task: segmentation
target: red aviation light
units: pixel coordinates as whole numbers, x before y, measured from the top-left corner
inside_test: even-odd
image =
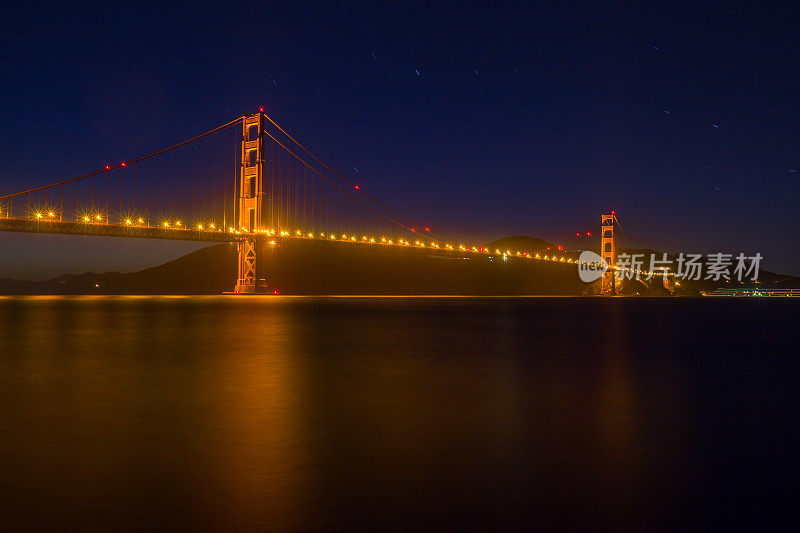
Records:
[[[576,236],[579,237],[580,237],[580,233],[576,233]]]
[[[358,190],[360,190],[360,189],[359,185],[355,185],[354,188]]]
[[[259,110],[260,113],[263,113],[264,112],[264,108],[262,107],[260,107]]]
[[[126,167],[127,166],[126,162],[122,162],[121,165],[122,167]]]
[[[429,232],[430,232],[430,228],[429,227],[425,227],[425,230]]]
[[[559,245],[558,248],[558,250],[562,250],[562,246]]]
[[[277,295],[281,294],[278,292],[280,291],[276,289],[272,291],[273,293],[273,295]]]
[[[109,170],[110,168],[109,164],[108,166],[107,164],[105,167],[106,170]]]
[[[591,232],[587,232],[586,234],[587,236],[591,236]]]

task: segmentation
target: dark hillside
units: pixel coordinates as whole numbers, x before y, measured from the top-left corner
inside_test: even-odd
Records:
[[[344,243],[321,240],[283,239],[265,253],[269,288],[286,294],[507,295],[579,295],[599,292],[599,282],[588,284],[580,282],[575,264],[511,257],[505,262],[501,254],[471,254],[405,247],[389,247],[376,244]],[[134,273],[89,273],[63,276],[42,282],[0,279],[0,294],[218,294],[233,290],[237,273],[237,253],[234,246],[224,244],[207,247],[170,262]],[[699,280],[683,282],[669,289],[676,295],[698,295],[715,289],[748,286],[737,282]],[[492,242],[489,249],[536,251],[553,244],[531,237],[513,237]],[[661,296],[671,294],[658,284],[627,282],[617,287],[621,294]],[[760,276],[762,288],[795,288],[800,286],[800,278],[764,272]],[[577,256],[577,252],[557,252],[566,256]]]
[[[565,294],[581,294],[585,286],[579,279],[574,265],[513,258],[506,261],[496,255],[445,253],[435,253],[430,250],[359,244],[335,243],[319,240],[302,240],[286,239],[266,253],[268,284],[282,294],[453,294],[476,295]],[[230,245],[217,245],[202,249],[170,262],[138,272],[123,274],[117,273],[69,275],[42,282],[0,280],[0,294],[215,294],[232,290],[236,275],[236,249]]]

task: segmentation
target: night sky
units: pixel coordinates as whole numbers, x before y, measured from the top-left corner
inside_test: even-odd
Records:
[[[480,242],[511,235],[531,235],[562,243],[613,208],[619,215],[629,245],[675,252],[761,252],[765,269],[800,275],[800,26],[797,6],[707,7],[695,3],[671,6],[645,2],[623,9],[613,6],[536,7],[498,3],[332,3],[325,5],[227,2],[209,10],[200,3],[148,9],[130,2],[101,8],[6,6],[0,21],[0,195],[70,177],[152,151],[263,107],[267,113],[338,171],[389,205],[445,234]],[[71,272],[137,269],[168,260],[196,248],[198,244],[0,233],[0,276],[36,279]]]

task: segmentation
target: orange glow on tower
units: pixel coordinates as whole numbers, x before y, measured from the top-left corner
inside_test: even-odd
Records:
[[[615,294],[615,281],[613,267],[615,263],[616,252],[616,248],[614,232],[615,218],[615,213],[613,210],[610,214],[605,214],[601,215],[601,247],[600,254],[604,261],[608,265],[609,269],[605,274],[602,281],[602,294]]]

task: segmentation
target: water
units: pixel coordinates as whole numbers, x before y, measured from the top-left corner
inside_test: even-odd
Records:
[[[794,494],[798,385],[798,305],[797,301],[736,299],[462,298],[34,297],[0,299],[0,528],[149,528],[330,530],[517,529],[534,526],[656,529],[679,525],[777,525]]]

